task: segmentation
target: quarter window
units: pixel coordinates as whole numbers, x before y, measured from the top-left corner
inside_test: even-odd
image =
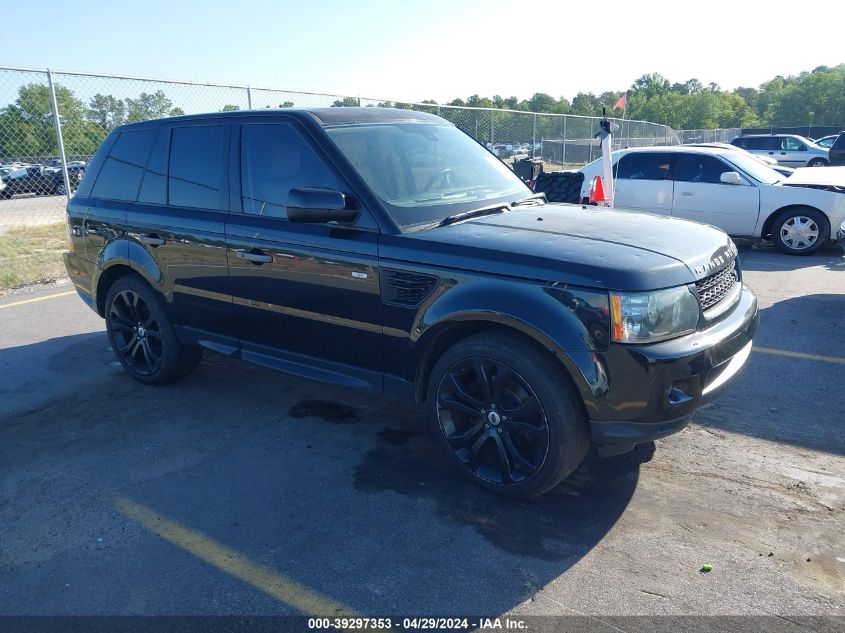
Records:
[[[92,197],[106,199],[124,201],[135,201],[137,196],[144,170],[155,136],[155,130],[139,130],[120,133],[102,167],[92,190]]]
[[[293,188],[303,187],[324,188],[339,190],[343,189],[335,175],[309,145],[292,127],[282,124],[253,124],[242,126],[241,165],[242,201],[244,213],[271,217],[286,218],[289,192]]]
[[[225,170],[227,145],[225,133],[227,128],[221,125],[174,128],[172,134],[168,181],[169,205],[217,210],[225,210],[228,206],[225,196]]]
[[[138,202],[149,204],[166,204],[166,175],[170,136],[169,129],[162,129],[159,134],[151,153],[143,178],[138,198]]]
[[[617,164],[617,179],[646,180],[668,180],[671,163],[671,155],[667,153],[651,152],[635,152],[624,155]]]

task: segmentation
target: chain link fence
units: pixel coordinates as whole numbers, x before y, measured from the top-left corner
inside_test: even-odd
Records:
[[[63,233],[64,206],[83,176],[88,161],[111,130],[124,123],[194,113],[249,109],[309,107],[392,107],[423,111],[441,116],[466,132],[507,163],[523,156],[541,158],[547,169],[574,169],[598,157],[600,151],[595,136],[599,118],[441,105],[433,102],[414,103],[364,98],[358,96],[309,93],[257,87],[163,80],[0,66],[0,239],[7,234],[40,227]],[[678,144],[682,139],[669,127],[641,121],[615,120],[620,127],[613,141],[616,148],[645,145]],[[0,250],[0,269],[7,265]]]
[[[730,143],[731,140],[742,134],[742,128],[726,128],[722,129],[702,129],[682,130],[676,131],[681,144],[706,143],[711,143],[715,142],[724,143]]]

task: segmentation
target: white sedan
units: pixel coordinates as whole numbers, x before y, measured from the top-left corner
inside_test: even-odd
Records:
[[[845,219],[845,167],[829,167],[825,169],[800,168],[791,176],[785,177],[743,153],[723,148],[674,146],[670,147],[636,148],[617,151],[612,154],[615,191],[614,207],[675,216],[714,225],[737,237],[772,240],[781,251],[791,254],[810,254],[825,242],[836,238],[837,230]],[[585,176],[581,196],[587,198],[592,180],[602,173],[601,159],[587,165],[580,170]]]

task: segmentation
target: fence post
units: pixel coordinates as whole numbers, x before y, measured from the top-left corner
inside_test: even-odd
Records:
[[[532,137],[532,149],[531,153],[532,159],[535,155],[536,149],[537,120],[538,114],[534,112],[533,116]]]
[[[247,89],[247,93],[248,109],[251,110],[252,108],[252,100],[251,87],[247,85],[246,91]]]
[[[441,116],[441,106],[438,102],[436,112],[437,116]]]
[[[67,199],[70,200],[71,196],[70,182],[68,177],[66,156],[64,147],[55,89],[53,81],[52,71],[48,69],[47,72],[53,118],[55,127],[57,144],[60,156],[62,172],[66,195]]]
[[[494,118],[492,110],[490,112],[490,139],[491,149],[492,147],[493,142],[494,144],[494,130],[495,126],[494,122]]]
[[[565,168],[566,161],[565,160],[566,145],[567,133],[567,121],[568,117],[564,114],[563,121],[564,119],[563,134],[563,141],[561,161],[563,167]]]

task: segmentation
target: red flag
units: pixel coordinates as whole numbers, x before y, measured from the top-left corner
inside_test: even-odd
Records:
[[[625,109],[627,100],[627,93],[623,94],[622,98],[621,96],[614,106],[614,109]]]

